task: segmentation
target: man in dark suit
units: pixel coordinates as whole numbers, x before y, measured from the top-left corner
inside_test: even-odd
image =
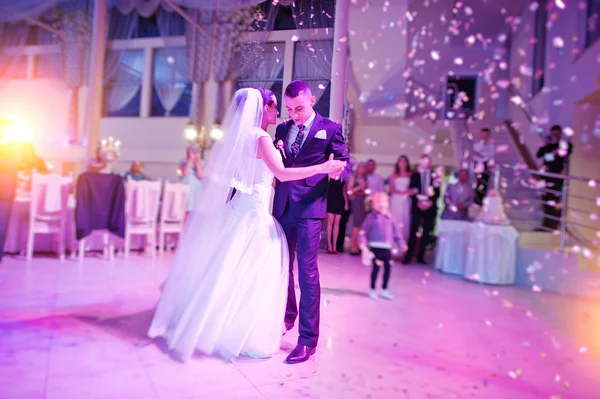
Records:
[[[290,268],[287,305],[285,319],[285,330],[291,330],[298,315],[300,320],[298,345],[286,359],[286,363],[299,363],[308,360],[315,351],[319,336],[320,290],[319,274],[317,262],[322,222],[326,215],[326,206],[328,183],[328,175],[317,175],[300,181],[276,182],[273,213],[285,231],[290,251]],[[275,144],[284,154],[284,163],[286,167],[297,167],[315,165],[325,162],[331,154],[335,159],[347,161],[349,157],[342,133],[341,125],[323,117],[313,110],[316,100],[306,82],[293,80],[287,87],[284,94],[285,105],[291,119],[279,125],[276,130]],[[293,263],[297,253],[298,275],[301,294],[299,311],[297,304],[294,285]],[[349,163],[341,174],[329,178],[345,180],[349,174]]]
[[[543,163],[545,168],[545,172],[566,175],[568,167],[568,158],[572,151],[572,144],[563,138],[563,134],[562,127],[558,125],[551,126],[551,134],[548,136],[546,144],[539,148],[537,155],[538,158],[543,158]],[[561,228],[562,206],[562,190],[564,183],[564,179],[555,177],[543,176],[546,183],[542,199],[543,199],[544,218],[542,224],[543,228],[538,228],[537,231],[551,231]]]
[[[411,224],[409,236],[408,249],[403,260],[403,264],[408,264],[411,260],[415,251],[417,230],[422,226],[422,232],[417,259],[420,264],[426,264],[424,257],[426,248],[429,242],[437,214],[437,202],[440,195],[440,177],[435,174],[431,169],[431,158],[427,155],[423,155],[420,160],[419,167],[412,175],[409,187],[412,201],[411,216]]]

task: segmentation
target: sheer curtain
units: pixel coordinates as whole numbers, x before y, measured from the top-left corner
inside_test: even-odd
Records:
[[[11,23],[0,23],[0,80],[5,80],[19,78],[26,78],[27,56],[16,54],[15,50],[20,47],[24,46],[26,42],[29,26],[23,22],[19,22],[15,24]]]
[[[189,81],[189,73],[187,51],[185,47],[177,46],[174,44],[172,38],[180,36],[184,36],[186,32],[186,21],[177,13],[168,11],[164,8],[159,8],[156,14],[157,23],[159,31],[165,43],[165,47],[156,51],[154,55],[154,60],[153,83],[159,100],[165,111],[165,116],[170,116],[171,111],[175,108],[186,88]]]
[[[185,47],[171,48],[157,49],[154,56],[155,57],[153,78],[154,85],[159,99],[165,110],[165,116],[169,116],[171,112],[178,102],[186,88],[188,80],[187,56]]]
[[[291,3],[299,39],[296,45],[294,78],[306,80],[317,99],[323,95],[332,75],[333,40],[324,40],[318,33],[317,29],[324,29],[326,33],[333,35],[335,0],[299,0]]]
[[[297,43],[296,48],[294,64],[294,79],[301,79],[307,82],[311,88],[311,91],[318,101],[325,91],[331,80],[331,72],[333,49],[333,41],[329,40],[321,40],[317,41],[312,41],[308,43]],[[308,50],[297,48],[306,45]]]
[[[106,110],[109,114],[124,109],[136,95],[141,88],[144,65],[144,54],[143,50],[123,50],[121,51],[110,51],[107,55],[107,59],[118,59],[117,63],[110,71],[107,69],[105,75],[104,82],[108,89],[106,96]]]
[[[263,58],[258,64],[256,68],[248,71],[240,77],[238,84],[239,88],[250,87],[263,87],[270,89],[282,73],[284,65],[284,57],[285,43],[270,43],[265,49]]]
[[[105,58],[104,81],[106,93],[106,113],[109,114],[122,110],[136,95],[141,88],[143,69],[143,50],[116,50],[112,51],[107,51]],[[114,11],[109,14],[109,22],[108,35],[109,39],[117,40],[122,39],[129,39],[133,36],[138,24],[138,15],[134,11],[126,15]]]

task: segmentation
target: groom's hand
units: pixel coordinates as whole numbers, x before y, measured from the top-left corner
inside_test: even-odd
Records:
[[[346,166],[346,161],[341,161],[340,163],[340,167],[337,169],[333,171],[328,174],[329,178],[333,180],[337,180],[339,179],[341,174],[345,168]],[[334,160],[334,153],[330,154],[329,159],[330,161]]]

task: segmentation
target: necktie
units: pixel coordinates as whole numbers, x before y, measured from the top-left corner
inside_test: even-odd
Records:
[[[294,158],[296,157],[299,152],[300,149],[303,141],[304,135],[304,130],[305,126],[303,125],[299,125],[298,128],[298,132],[296,137],[294,141],[291,146],[291,153]]]

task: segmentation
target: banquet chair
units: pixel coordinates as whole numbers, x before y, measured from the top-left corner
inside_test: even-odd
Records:
[[[39,174],[33,170],[31,178],[31,199],[29,215],[29,226],[27,235],[26,258],[31,261],[33,255],[35,238],[36,234],[50,234],[57,235],[57,241],[58,245],[57,252],[62,261],[65,256],[65,246],[68,218],[68,204],[69,198],[73,185],[73,177],[66,177],[56,174]]]
[[[87,247],[88,236],[102,234],[104,256],[112,261],[114,254],[114,237],[124,238],[125,225],[125,189],[121,175],[86,172],[80,175],[77,181],[75,216],[76,237],[79,242],[79,260],[83,261]]]
[[[165,180],[163,187],[163,194],[159,222],[159,229],[158,233],[159,239],[159,250],[161,255],[164,254],[166,234],[180,234],[183,232],[187,203],[190,189],[190,185],[179,183],[171,183]]]
[[[131,236],[136,235],[142,235],[147,237],[150,248],[151,255],[154,257],[156,250],[157,220],[160,203],[161,184],[161,180],[153,181],[137,181],[129,179],[126,183],[125,222],[125,234],[124,253],[126,257],[129,256],[131,245]]]

